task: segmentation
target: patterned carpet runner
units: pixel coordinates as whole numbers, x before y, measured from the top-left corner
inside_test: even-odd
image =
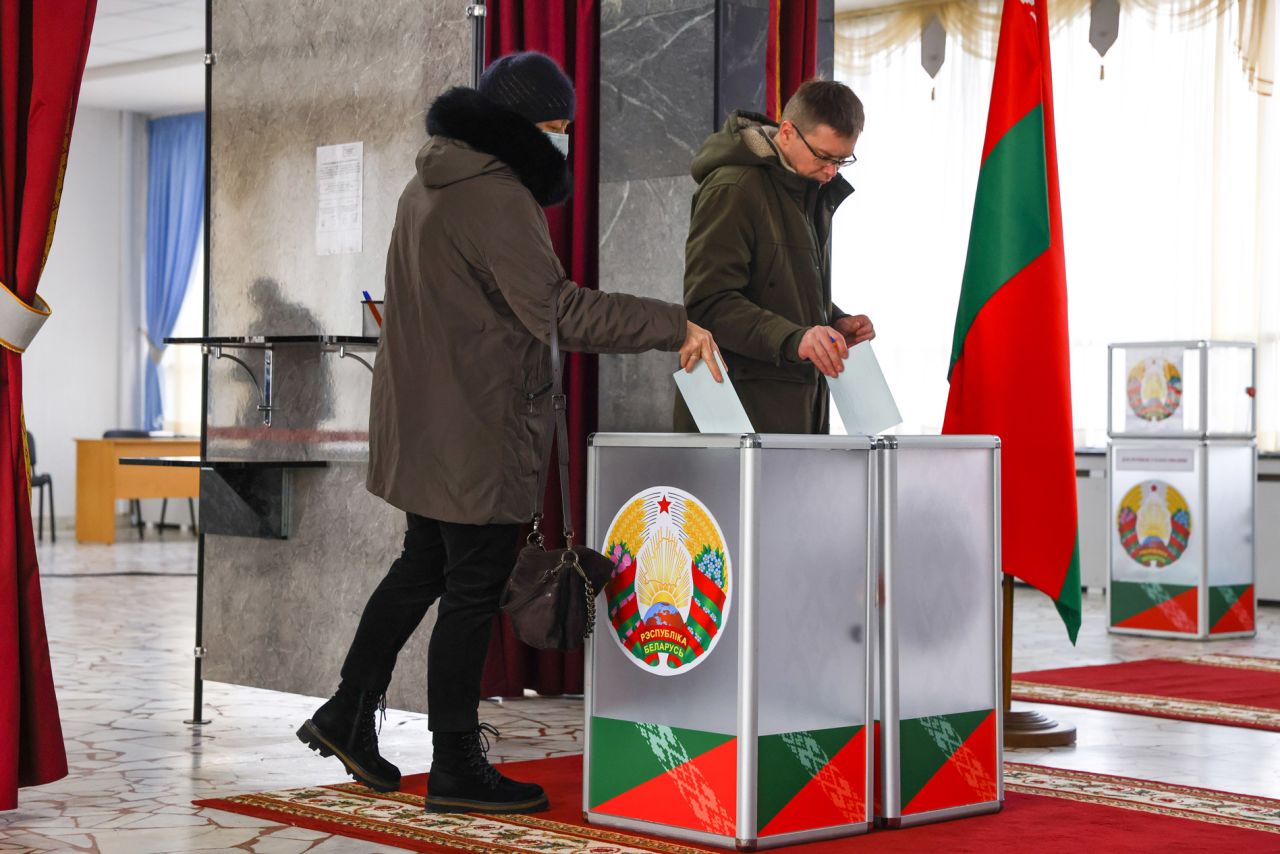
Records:
[[[1018,673],[1014,674],[1012,693],[1015,700],[1082,707],[1198,722],[1280,731],[1280,659],[1224,655],[1202,655],[1189,657],[1152,659],[1112,664]]]
[[[856,851],[864,852],[1036,850],[1038,854],[1100,850],[1153,850],[1161,840],[1176,840],[1181,850],[1280,850],[1280,801],[1132,779],[1014,763],[1005,763],[1006,804],[998,814],[900,830],[880,830],[860,838],[811,843],[795,849],[810,854]],[[584,824],[581,813],[582,794],[581,756],[505,764],[502,771],[518,779],[536,780],[546,787],[553,806],[549,812],[526,816],[441,815],[424,813],[422,803],[426,775],[406,776],[402,793],[379,794],[353,783],[301,788],[194,802],[198,805],[420,852],[543,852],[547,854],[700,854],[714,849]]]

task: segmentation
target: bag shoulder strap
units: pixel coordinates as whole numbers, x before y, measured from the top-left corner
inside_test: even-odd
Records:
[[[552,296],[549,341],[552,379],[551,396],[554,413],[554,430],[558,460],[562,521],[562,531],[567,547],[571,547],[575,535],[573,531],[569,487],[569,450],[567,416],[567,397],[563,390],[563,367],[559,341],[558,323],[560,302],[558,290]],[[533,516],[534,531],[529,540],[541,544],[540,523],[542,519],[541,504],[545,488],[545,479],[550,468],[550,459],[546,459],[542,469],[535,498],[535,508]]]

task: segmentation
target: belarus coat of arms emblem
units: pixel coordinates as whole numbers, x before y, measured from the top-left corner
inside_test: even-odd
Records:
[[[1153,356],[1137,362],[1128,373],[1126,390],[1129,406],[1135,414],[1146,421],[1157,422],[1170,418],[1178,409],[1182,396],[1182,377],[1176,365],[1165,359]]]
[[[604,553],[614,562],[615,571],[605,590],[608,613],[617,641],[631,660],[644,670],[664,676],[686,672],[702,661],[715,645],[729,613],[731,586],[731,563],[724,537],[715,519],[695,497],[676,487],[655,486],[631,497],[617,514],[606,534]]]
[[[1180,492],[1171,485],[1159,480],[1149,480],[1132,487],[1122,499],[1117,517],[1117,526],[1122,546],[1135,562],[1154,569],[1163,568],[1177,561],[1186,549],[1191,532],[1191,517],[1187,502]]]

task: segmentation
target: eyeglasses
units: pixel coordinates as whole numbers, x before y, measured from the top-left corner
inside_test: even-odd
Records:
[[[840,159],[818,152],[809,144],[797,125],[792,124],[795,131],[806,147],[815,158],[824,163],[833,165],[840,169],[851,165],[857,162],[857,156],[851,153],[849,159]]]

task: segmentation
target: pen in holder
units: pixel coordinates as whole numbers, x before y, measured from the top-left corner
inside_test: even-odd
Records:
[[[361,332],[362,336],[379,338],[381,334],[383,301],[379,300],[366,299],[361,301],[362,309],[361,313],[362,321]]]

